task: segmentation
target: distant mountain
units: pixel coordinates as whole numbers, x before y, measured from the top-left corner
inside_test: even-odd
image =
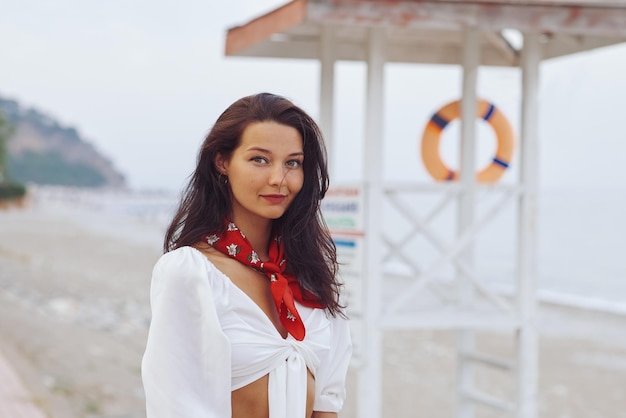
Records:
[[[115,169],[111,161],[95,149],[93,145],[83,139],[75,128],[60,125],[56,120],[36,109],[23,109],[17,101],[0,97],[0,110],[8,121],[15,127],[15,131],[8,141],[7,146],[8,156],[7,167],[9,176],[14,180],[39,184],[85,187],[125,187],[125,176]]]

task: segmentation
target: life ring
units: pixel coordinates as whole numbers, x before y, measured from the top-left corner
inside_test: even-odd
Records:
[[[477,173],[476,180],[481,183],[489,183],[498,181],[509,166],[513,155],[515,143],[513,128],[503,113],[490,102],[483,100],[477,100],[477,116],[486,121],[496,133],[497,139],[497,147],[495,155],[489,165]],[[426,124],[421,140],[421,157],[427,171],[434,179],[452,181],[457,180],[459,176],[458,172],[447,167],[442,160],[439,150],[441,133],[450,122],[460,117],[460,99],[447,104],[437,111]]]

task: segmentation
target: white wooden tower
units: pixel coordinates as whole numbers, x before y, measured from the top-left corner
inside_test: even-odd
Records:
[[[537,173],[539,140],[537,135],[539,64],[543,60],[626,41],[626,0],[403,0],[397,1],[353,0],[295,0],[227,32],[225,54],[231,56],[320,60],[321,65],[319,122],[328,139],[332,166],[332,142],[342,138],[328,138],[333,131],[335,63],[341,59],[367,63],[364,151],[363,201],[365,210],[364,273],[357,284],[358,309],[350,313],[358,322],[358,417],[363,418],[382,418],[382,362],[381,333],[388,329],[458,329],[457,358],[457,418],[472,418],[476,404],[483,404],[516,418],[537,418],[538,340],[535,324],[536,286],[536,203],[539,180]],[[461,65],[463,69],[460,142],[461,146],[460,179],[455,182],[385,184],[382,179],[384,63],[428,63]],[[482,65],[522,68],[520,131],[517,135],[517,184],[478,184],[475,179],[475,128],[477,71]],[[517,218],[510,231],[517,241],[515,293],[506,297],[492,289],[475,271],[475,237],[499,212],[513,204]],[[477,390],[474,377],[475,366],[508,369],[518,388],[512,399],[501,399]],[[514,361],[503,361],[476,351],[474,335],[477,330],[492,330],[510,333],[515,340],[516,354]],[[422,234],[440,253],[427,267],[416,263],[412,256],[402,253],[401,247],[414,234]],[[406,232],[398,241],[381,229],[385,207],[393,207],[394,215],[406,219]],[[456,215],[456,231],[452,240],[433,227],[430,221],[439,213],[451,207]],[[454,298],[437,298],[438,274],[443,267],[454,269]],[[426,213],[418,213],[410,202],[413,194],[432,194],[436,203]],[[392,256],[405,263],[408,274],[391,277],[383,270],[384,260]],[[516,50],[502,33],[510,28],[523,34],[523,47]],[[497,197],[489,207],[478,212],[477,199],[487,193]],[[391,285],[400,290],[390,296],[384,291]]]

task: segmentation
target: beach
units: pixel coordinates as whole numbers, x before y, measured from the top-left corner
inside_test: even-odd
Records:
[[[51,418],[144,417],[145,413],[140,367],[150,319],[149,292],[151,270],[161,251],[164,217],[112,211],[93,196],[87,198],[47,192],[33,198],[26,208],[0,211],[0,353],[17,373],[32,396],[31,401]],[[539,416],[544,418],[626,418],[626,315],[543,303],[539,305],[538,326],[540,337]],[[456,366],[456,332],[440,330],[385,331],[383,345],[383,417],[454,417]],[[513,336],[486,332],[476,332],[476,345],[482,351],[505,357],[514,357]],[[476,370],[477,386],[508,397],[514,390],[511,376],[504,373]],[[348,398],[341,417],[355,418],[357,413],[357,370],[355,366],[349,371]],[[489,418],[509,415],[478,406],[475,417]]]

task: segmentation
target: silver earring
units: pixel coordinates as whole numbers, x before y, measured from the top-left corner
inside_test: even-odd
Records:
[[[228,177],[224,174],[220,174],[220,179],[221,183],[225,185],[228,184]]]

